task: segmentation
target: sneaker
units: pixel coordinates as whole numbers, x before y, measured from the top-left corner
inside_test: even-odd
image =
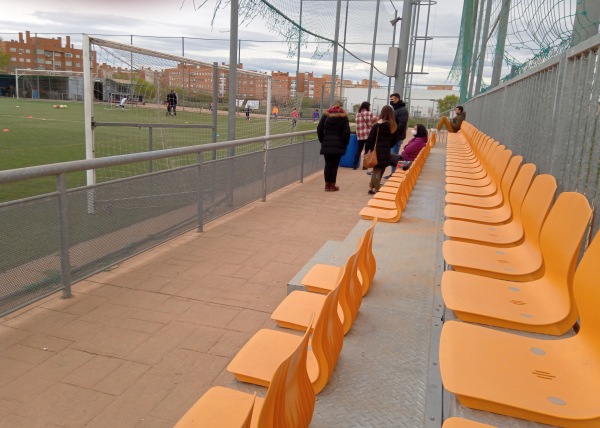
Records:
[[[369,175],[372,175],[372,171],[369,171],[365,174]]]
[[[377,193],[377,191],[373,189],[369,190],[368,193],[369,195],[373,195]]]
[[[382,178],[386,180],[390,178],[391,174],[389,175],[385,176]]]

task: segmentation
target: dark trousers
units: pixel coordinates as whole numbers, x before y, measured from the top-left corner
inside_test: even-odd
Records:
[[[366,145],[368,140],[358,140],[357,143],[358,145],[354,161],[353,166],[356,170],[360,165],[360,160],[361,156],[363,153],[363,149],[365,149],[365,155],[366,153]]]
[[[325,161],[324,174],[324,178],[326,183],[336,183],[337,173],[339,165],[342,155],[336,154],[325,154],[324,157]]]

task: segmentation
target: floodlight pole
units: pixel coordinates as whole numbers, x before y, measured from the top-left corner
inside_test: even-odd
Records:
[[[396,31],[396,24],[394,24],[393,27],[392,44],[392,48],[395,47]],[[391,77],[389,77],[388,80],[388,89],[387,87],[388,97],[391,93],[391,90],[390,92],[391,86]],[[397,24],[398,16],[398,12],[395,8],[394,16],[394,20]]]
[[[394,86],[394,92],[399,94],[402,99],[404,98],[403,94],[405,88],[406,72],[408,48],[410,39],[410,30],[412,18],[412,0],[404,0],[402,13],[402,17],[400,33],[398,58]]]
[[[370,73],[369,77],[368,88],[367,101],[370,102],[371,98],[371,93],[373,76],[375,55],[377,38],[378,20],[379,16],[380,0],[377,0],[376,9],[374,29],[371,60],[370,67]]]
[[[497,37],[497,41],[493,64],[493,67],[491,83],[492,88],[498,85],[500,81],[504,56],[505,45],[510,7],[510,0],[504,0],[501,7],[499,21]]]
[[[330,92],[330,107],[334,104],[335,89],[335,81],[337,65],[338,46],[339,38],[340,17],[341,13],[341,0],[337,0],[336,16],[335,27],[334,46],[333,53],[332,70]]]
[[[237,58],[238,36],[238,24],[239,0],[230,0],[230,5],[231,9],[230,16],[230,41],[229,74],[229,87],[228,110],[228,125],[227,140],[232,141],[236,139],[236,124],[237,102]],[[235,149],[231,148],[227,151],[232,151]],[[229,155],[233,155],[232,153],[228,153]]]
[[[341,72],[340,79],[340,99],[342,98],[343,82],[343,78],[344,70],[346,45],[347,27],[348,18],[349,0],[346,0],[345,24],[344,31],[343,47],[342,58]]]
[[[298,31],[298,36],[297,55],[296,78],[296,98],[298,97],[299,85],[299,81],[300,59],[301,44],[302,28],[302,16],[303,0],[300,0],[300,13]],[[270,114],[270,110],[268,110],[267,114]]]

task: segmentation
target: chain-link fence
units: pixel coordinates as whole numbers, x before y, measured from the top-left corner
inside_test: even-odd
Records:
[[[600,123],[599,118],[600,78],[600,34],[540,65],[521,76],[505,83],[485,94],[475,97],[466,104],[467,118],[474,125],[518,154],[524,156],[526,162],[536,163],[539,172],[552,174],[557,180],[560,191],[577,191],[585,194],[593,206],[600,197]],[[593,228],[594,233],[599,227],[597,220]]]
[[[70,292],[70,284],[187,231],[202,228],[203,224],[253,201],[266,198],[267,194],[317,171],[323,167],[319,144],[311,130],[300,133],[271,137],[269,143],[265,137],[228,142],[49,165],[10,171],[0,171],[0,189],[6,183],[39,177],[57,176],[57,190],[53,193],[0,204],[0,234],[3,238],[0,250],[0,316],[62,289],[67,296]],[[120,179],[85,187],[66,190],[66,175],[80,171],[135,163],[172,162],[178,157],[195,157],[196,162],[175,168]],[[203,155],[214,150],[227,152],[231,147],[236,155],[212,160]],[[245,144],[260,144],[264,150],[245,153],[234,150]]]

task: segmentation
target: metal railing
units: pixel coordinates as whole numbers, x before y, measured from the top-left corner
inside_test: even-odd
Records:
[[[600,173],[599,169],[600,155],[600,54],[600,35],[597,35],[558,56],[539,65],[535,68],[485,93],[472,98],[465,106],[468,121],[493,138],[524,157],[525,161],[535,163],[539,173],[550,173],[558,180],[558,191],[577,191],[586,195],[593,205],[600,195]],[[595,223],[592,228],[593,233],[599,228]]]
[[[267,194],[314,173],[323,167],[319,141],[306,137],[315,134],[314,130],[172,149],[30,167],[0,172],[0,191],[5,183],[52,176],[56,177],[56,192],[0,204],[0,317],[60,290],[65,298],[71,296],[71,284],[192,229],[202,230],[207,222],[259,199],[266,200]],[[71,173],[186,156],[195,155],[196,162],[182,166],[68,190],[65,177]],[[213,153],[218,152],[235,154],[215,159]],[[276,140],[288,140],[290,144],[270,146]]]

